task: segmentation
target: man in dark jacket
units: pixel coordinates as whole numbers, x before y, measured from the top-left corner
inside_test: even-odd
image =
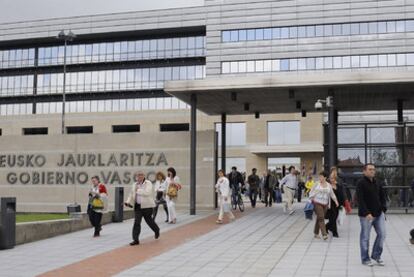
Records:
[[[358,181],[356,190],[358,206],[358,213],[360,220],[361,229],[360,238],[360,248],[362,264],[369,266],[374,266],[373,259],[379,266],[384,266],[384,262],[382,261],[381,256],[385,239],[385,223],[386,201],[385,192],[382,186],[378,184],[375,178],[376,170],[374,164],[366,164],[363,169],[364,177]],[[369,255],[369,245],[370,231],[373,226],[377,234],[377,235],[373,248],[371,258]]]
[[[236,203],[238,193],[241,187],[239,187],[244,185],[244,181],[243,177],[241,173],[237,171],[237,167],[233,166],[232,169],[231,173],[228,174],[228,176],[230,187],[232,190],[232,202],[235,203]]]
[[[255,208],[258,194],[258,190],[260,182],[260,178],[259,177],[256,173],[257,173],[257,169],[255,168],[252,169],[252,173],[248,178],[249,190],[250,194],[249,192],[252,207]]]

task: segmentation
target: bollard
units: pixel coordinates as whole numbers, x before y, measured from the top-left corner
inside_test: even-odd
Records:
[[[10,249],[14,247],[16,242],[15,235],[16,229],[16,198],[9,197],[0,199],[1,205],[0,203],[1,208],[0,215],[0,249]]]
[[[123,220],[123,213],[124,195],[124,188],[122,187],[116,187],[115,190],[115,209],[113,218],[113,222],[122,222]]]
[[[78,204],[71,204],[67,206],[67,213],[69,214],[76,213],[80,213],[81,211],[81,206]]]

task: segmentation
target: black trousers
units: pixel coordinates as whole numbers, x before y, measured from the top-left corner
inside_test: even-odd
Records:
[[[94,235],[99,235],[99,233],[101,229],[101,227],[102,213],[100,213],[96,212],[89,207],[88,210],[89,219],[91,224],[95,229]]]
[[[142,219],[143,217],[145,221],[150,228],[157,234],[160,230],[158,226],[152,218],[153,208],[147,208],[141,209],[141,207],[139,204],[135,204],[134,210],[135,214],[135,218],[134,223],[132,235],[134,241],[139,241],[140,231],[141,233],[141,225]]]
[[[251,188],[249,197],[251,202],[252,207],[255,207],[256,206],[256,202],[258,194],[258,189],[252,189]]]
[[[297,194],[297,198],[298,202],[301,202],[302,194],[302,186],[298,186]]]
[[[153,220],[155,221],[158,211],[158,207],[161,205],[163,205],[164,211],[165,209],[166,217],[167,221],[168,219],[168,209],[166,201],[163,199],[161,200],[156,201],[156,205],[153,210]]]
[[[264,199],[266,206],[271,206],[272,204],[273,194],[273,190],[269,188],[264,188]]]
[[[334,234],[332,235],[338,236],[337,225],[337,220],[339,212],[338,208],[333,204],[332,202],[331,207],[327,212],[326,216],[328,219],[329,220],[326,226],[327,231],[330,231]]]

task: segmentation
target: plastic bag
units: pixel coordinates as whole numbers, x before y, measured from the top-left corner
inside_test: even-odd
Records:
[[[340,207],[338,212],[338,216],[337,221],[338,225],[343,225],[345,220],[346,214],[345,208],[344,207]]]

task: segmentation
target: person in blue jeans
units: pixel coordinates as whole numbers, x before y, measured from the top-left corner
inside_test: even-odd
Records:
[[[386,234],[385,225],[386,200],[384,188],[379,184],[377,182],[375,178],[376,170],[374,164],[366,164],[363,168],[364,177],[358,181],[356,190],[358,206],[358,213],[360,220],[361,229],[360,238],[360,243],[361,261],[363,265],[370,266],[374,266],[375,263],[380,266],[384,266],[385,265],[381,257]],[[369,254],[369,245],[370,233],[373,226],[377,235],[374,244],[371,256]]]

